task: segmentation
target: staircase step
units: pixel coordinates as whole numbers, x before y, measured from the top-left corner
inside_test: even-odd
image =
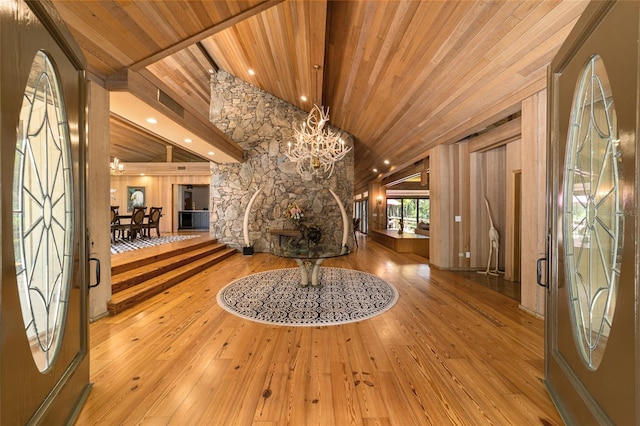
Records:
[[[172,252],[173,256],[158,260],[151,263],[146,262],[135,268],[122,272],[114,274],[113,271],[111,282],[113,295],[119,292],[172,270],[227,248],[226,244],[218,243],[213,240],[210,244],[204,245],[196,245],[194,250]]]
[[[199,236],[199,237],[172,243],[170,250],[163,245],[140,249],[119,254],[112,256],[112,260],[111,271],[112,275],[118,274],[124,272],[168,258],[198,248],[217,243],[217,239],[207,236]]]
[[[221,261],[237,253],[236,249],[230,248],[226,248],[176,268],[172,268],[164,273],[131,287],[127,288],[112,295],[112,299],[107,306],[110,314],[114,315],[120,312],[154,296]]]

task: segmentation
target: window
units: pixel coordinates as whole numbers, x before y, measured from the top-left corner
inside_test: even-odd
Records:
[[[355,202],[354,209],[354,217],[360,219],[360,227],[359,231],[363,233],[367,233],[368,229],[368,199],[364,199]]]
[[[51,60],[42,50],[35,57],[24,93],[16,144],[13,195],[13,237],[16,277],[25,330],[34,361],[40,372],[45,372],[52,366],[61,347],[71,285],[71,275],[73,252],[74,211],[71,160],[71,144],[65,107],[57,73]]]
[[[590,369],[596,370],[602,360],[614,317],[620,276],[624,235],[625,212],[622,188],[628,183],[623,181],[622,166],[622,154],[612,90],[602,58],[596,55],[586,65],[574,94],[570,128],[567,140],[563,201],[564,207],[564,232],[565,274],[571,297],[569,301],[572,312],[572,327],[575,340],[584,361]]]
[[[430,223],[430,199],[426,198],[428,199],[418,199],[418,220],[426,223]]]
[[[419,221],[430,223],[430,198],[387,198],[387,229],[398,230],[400,227],[400,221],[403,221],[404,230],[413,233]]]

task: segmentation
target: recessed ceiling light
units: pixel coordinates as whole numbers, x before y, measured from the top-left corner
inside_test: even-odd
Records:
[[[248,72],[249,74],[253,76],[254,74],[255,76],[255,71],[253,69],[249,69]]]
[[[307,100],[307,97],[303,95],[300,99],[304,102],[308,101]]]
[[[377,173],[378,171],[377,167],[376,169],[375,167],[373,170],[374,173]]]
[[[156,124],[158,123],[157,119],[156,119],[152,117],[148,118],[147,117],[146,121],[151,124]]]
[[[145,173],[140,173],[140,176],[145,176]]]
[[[207,153],[211,156],[215,155],[216,154],[212,151],[210,151]]]
[[[384,160],[384,164],[387,165],[389,165],[389,160]]]
[[[193,140],[189,138],[185,138],[184,141],[186,143],[191,143],[192,141]]]

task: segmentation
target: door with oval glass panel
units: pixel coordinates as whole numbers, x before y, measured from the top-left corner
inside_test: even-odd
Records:
[[[552,62],[550,72],[550,158],[549,175],[550,207],[549,288],[546,317],[546,383],[553,400],[567,424],[638,424],[638,325],[635,313],[638,309],[637,257],[637,208],[636,189],[640,180],[636,175],[636,134],[638,123],[638,32],[639,2],[594,2],[588,6],[569,37]]]
[[[2,2],[0,17],[0,58],[2,65],[2,78],[0,83],[1,129],[0,184],[2,188],[2,270],[0,306],[1,349],[0,354],[0,424],[62,424],[72,421],[90,388],[87,329],[87,268],[84,189],[84,142],[85,76],[82,56],[59,22],[49,16],[53,6],[48,2],[15,0]]]

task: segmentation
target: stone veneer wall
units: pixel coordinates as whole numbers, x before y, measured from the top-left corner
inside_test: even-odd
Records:
[[[340,210],[329,189],[333,190],[343,203],[349,218],[349,246],[353,248],[353,234],[351,228],[353,185],[353,149],[337,164],[331,178],[308,181],[303,181],[296,171],[296,167],[284,154],[287,148],[287,142],[293,138],[294,131],[307,116],[306,112],[223,71],[218,71],[214,88],[213,124],[228,135],[245,150],[245,161],[240,164],[211,164],[211,234],[232,247],[240,249],[244,246],[243,223],[246,207],[252,195],[261,188],[249,214],[249,230],[250,240],[256,252],[269,252],[272,240],[276,245],[278,237],[269,235],[270,228],[293,228],[284,218],[285,208],[294,201],[305,210],[306,223],[319,226],[323,234],[323,242],[342,243],[342,222]],[[343,131],[348,146],[353,146],[352,136]]]

